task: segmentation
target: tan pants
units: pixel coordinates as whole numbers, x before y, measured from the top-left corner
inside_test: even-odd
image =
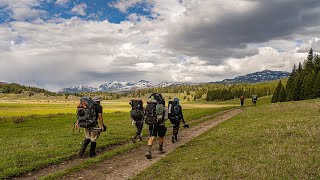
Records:
[[[95,141],[99,138],[100,132],[96,131],[92,131],[94,130],[91,128],[85,128],[84,134],[85,132],[85,137],[86,139],[90,139],[92,143],[93,142],[97,142]]]

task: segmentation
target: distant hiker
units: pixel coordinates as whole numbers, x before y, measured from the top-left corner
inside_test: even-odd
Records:
[[[135,142],[136,144],[136,139],[139,138],[139,141],[142,141],[141,132],[142,132],[144,121],[143,123],[144,114],[143,101],[139,99],[140,100],[131,100],[129,104],[131,105],[131,109],[130,113],[132,120],[132,121],[136,126],[136,134],[131,138],[134,144]]]
[[[149,127],[149,131],[150,135],[148,142],[148,148],[146,154],[147,159],[151,159],[152,157],[152,147],[154,139],[158,136],[159,136],[159,154],[166,153],[163,149],[164,139],[167,129],[165,125],[165,119],[167,119],[167,110],[165,106],[165,101],[161,94],[156,93],[152,93],[147,102],[144,118],[147,125],[148,123]]]
[[[241,106],[245,105],[244,104],[244,96],[241,96],[240,99]]]
[[[255,106],[257,102],[257,95],[253,95],[252,98],[252,102]]]
[[[182,107],[180,106],[179,99],[175,97],[173,101],[169,101],[168,106],[168,117],[170,121],[173,126],[173,132],[172,139],[172,143],[175,143],[178,139],[178,134],[180,126],[180,122],[181,122],[185,125],[182,127],[187,128],[190,126],[185,123],[182,111]]]
[[[101,131],[105,131],[106,130],[106,126],[104,126],[103,118],[102,114],[103,110],[102,106],[100,104],[101,98],[99,97],[94,97],[92,101],[92,99],[87,97],[83,97],[82,99],[81,97],[80,103],[77,109],[77,114],[78,120],[76,126],[85,129],[85,139],[80,150],[79,155],[81,157],[83,156],[87,147],[89,143],[91,143],[90,150],[90,156],[91,158],[95,156],[96,156],[96,142],[99,136]]]

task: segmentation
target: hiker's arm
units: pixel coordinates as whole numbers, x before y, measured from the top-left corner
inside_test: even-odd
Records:
[[[99,109],[98,112],[98,116],[99,128],[103,129],[104,122],[103,119],[103,113],[102,115],[103,110],[102,109],[103,109],[101,105],[101,109]]]
[[[102,113],[98,113],[98,114],[99,128],[103,128],[103,123],[104,125]]]
[[[182,121],[185,125],[185,122],[182,111],[182,107],[180,105],[179,109],[180,107],[181,119],[182,117]]]

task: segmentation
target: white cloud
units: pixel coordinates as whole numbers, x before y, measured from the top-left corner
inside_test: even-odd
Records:
[[[78,5],[76,5],[76,6],[72,8],[71,12],[78,14],[82,16],[85,16],[86,14],[87,4],[86,3],[82,3]]]
[[[40,6],[40,4],[41,0],[23,0],[25,1],[17,0],[4,0],[0,1],[0,9],[1,7],[5,8],[11,12],[10,14],[11,18],[12,18],[18,21],[29,20],[33,20],[38,18],[47,16],[47,12],[43,10],[39,9],[35,9],[34,7],[36,7]]]
[[[69,0],[56,0],[55,4],[62,6],[69,2]]]
[[[118,0],[120,1],[116,1],[109,3],[109,6],[112,7],[116,8],[120,11],[124,13],[126,13],[128,8],[135,6],[136,4],[144,2],[146,0]]]

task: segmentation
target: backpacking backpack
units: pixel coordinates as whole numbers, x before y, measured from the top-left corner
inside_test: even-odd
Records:
[[[169,101],[168,104],[168,117],[170,120],[172,124],[174,124],[178,122],[182,119],[179,105],[177,101]]]
[[[158,104],[155,100],[155,102],[151,101],[149,103],[148,101],[146,106],[145,113],[145,123],[149,125],[153,125],[157,123],[158,121],[157,122],[157,117],[156,108]]]
[[[80,100],[80,102],[77,108],[77,118],[78,126],[82,128],[87,128],[94,127],[98,124],[96,116],[95,107],[96,104],[95,103],[91,98],[87,97],[82,97]]]
[[[162,95],[158,93],[153,93],[148,97],[151,98],[153,97],[158,103],[163,105],[164,107],[165,105],[165,101]]]
[[[134,121],[142,119],[144,115],[143,102],[142,100],[131,100],[129,104],[131,105],[131,109],[130,114],[133,120],[136,120]]]

